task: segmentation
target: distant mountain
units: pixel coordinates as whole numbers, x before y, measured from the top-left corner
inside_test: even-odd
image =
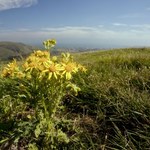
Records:
[[[0,60],[6,60],[15,58],[19,58],[23,56],[27,56],[29,54],[34,50],[38,48],[31,46],[21,43],[11,42],[0,42]]]

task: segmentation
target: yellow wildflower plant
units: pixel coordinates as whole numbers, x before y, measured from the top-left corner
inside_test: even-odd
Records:
[[[17,64],[16,60],[14,60],[5,67],[2,72],[2,78],[8,78],[8,77],[14,81],[13,89],[17,88],[17,100],[19,101],[18,105],[23,104],[24,109],[31,108],[34,112],[31,117],[31,113],[25,116],[27,120],[33,121],[36,125],[36,128],[34,132],[36,138],[40,137],[40,134],[44,134],[46,140],[51,142],[57,139],[58,141],[69,142],[69,139],[65,133],[54,124],[56,120],[58,115],[56,113],[62,109],[62,101],[65,95],[70,92],[76,95],[81,89],[77,85],[72,83],[73,75],[81,71],[86,71],[86,69],[81,65],[73,61],[73,57],[68,53],[62,53],[61,57],[51,56],[50,51],[46,50],[36,50],[31,54],[21,63]],[[56,40],[50,39],[43,42],[46,49],[50,49],[52,47],[56,45]],[[57,138],[52,134],[52,128]],[[34,120],[36,117],[37,121]]]

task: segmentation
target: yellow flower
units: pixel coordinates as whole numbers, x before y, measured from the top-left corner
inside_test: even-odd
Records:
[[[38,57],[43,56],[43,52],[40,50],[36,50],[38,51],[33,51],[35,52],[31,55],[36,56]]]
[[[6,68],[9,68],[13,70],[17,68],[18,67],[17,64],[16,60],[14,60],[6,66],[8,67]]]
[[[50,52],[49,51],[45,51],[37,50],[38,51],[34,51],[34,53],[30,55],[33,56],[39,57],[42,58],[40,57],[49,58],[50,56]]]
[[[76,73],[78,70],[76,63],[70,62],[71,63],[63,64],[62,63],[63,69],[63,73],[61,74],[65,74],[67,80],[70,80],[72,77],[72,73]]]
[[[30,73],[33,69],[37,69],[36,70],[40,67],[39,66],[37,62],[33,62],[27,63],[26,61],[24,65],[23,63],[23,69],[24,67],[25,71],[30,71]]]
[[[16,75],[18,78],[24,78],[25,76],[25,74],[19,71]]]
[[[62,70],[62,66],[61,68],[60,64],[57,64],[51,61],[50,61],[46,63],[45,64],[46,69],[42,72],[45,73],[47,72],[48,74],[48,79],[52,79],[51,78],[53,75],[57,80],[58,76],[59,74],[60,76],[60,71]]]
[[[50,48],[55,46],[56,44],[56,40],[54,39],[49,39],[45,41],[44,40],[43,45],[44,45],[46,49],[50,49]]]
[[[62,62],[65,63],[72,62],[73,59],[71,55],[69,54],[71,53],[63,53],[61,54],[62,58]]]
[[[24,64],[23,65],[24,70],[27,71],[32,71],[34,69],[39,70],[39,63],[38,65],[39,59],[35,56],[29,56],[26,60]]]
[[[11,76],[12,73],[9,69],[5,68],[4,68],[1,75],[3,77],[7,77]]]
[[[54,39],[49,39],[48,42],[50,46],[51,44],[51,47],[56,45],[56,40]]]
[[[16,60],[14,60],[6,66],[3,70],[2,73],[2,77],[14,77],[15,75],[19,70]]]

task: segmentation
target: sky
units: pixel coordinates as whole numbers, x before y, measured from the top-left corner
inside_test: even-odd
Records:
[[[60,46],[72,47],[93,48],[108,48],[131,47],[150,47],[150,0],[0,0],[0,41],[7,41],[22,42],[26,44],[35,45],[41,44],[43,40],[49,39],[53,38],[57,40],[57,45]]]

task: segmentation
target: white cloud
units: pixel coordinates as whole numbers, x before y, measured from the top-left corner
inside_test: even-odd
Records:
[[[113,23],[114,26],[127,26],[127,24],[119,23]]]
[[[148,30],[149,32],[150,28],[150,24],[128,24],[116,23],[112,23],[112,24],[115,28],[116,26],[118,30],[121,29],[122,30],[126,28],[126,30],[129,29],[130,31],[130,29],[139,31],[143,31],[146,30],[144,31]],[[120,27],[121,27],[121,28],[120,29]]]
[[[0,0],[0,11],[1,11],[14,8],[27,7],[29,7],[37,3],[37,0]]]
[[[89,31],[94,31],[95,29],[95,27],[89,27],[85,26],[87,27],[83,26],[72,26],[74,27],[70,26],[65,26],[65,27],[51,28],[42,28],[41,30],[45,31],[49,31],[54,32],[52,31],[57,32],[63,32],[68,31],[66,32],[73,31],[80,31],[84,32]]]
[[[148,30],[142,30],[139,28],[133,26],[139,26],[137,25],[128,25],[129,28],[126,28],[126,27],[121,30],[117,30],[113,28],[105,27],[105,26],[102,28],[98,26],[96,27],[81,26],[83,27],[77,26],[73,26],[75,27],[68,26],[53,28],[44,28],[37,30],[31,30],[23,28],[13,31],[1,32],[0,35],[0,40],[5,41],[15,41],[28,43],[32,44],[33,43],[40,43],[44,40],[48,38],[55,38],[58,42],[58,44],[72,45],[87,47],[100,47],[105,48],[118,47],[139,46],[150,46],[150,43],[148,39],[150,39],[150,31]]]

